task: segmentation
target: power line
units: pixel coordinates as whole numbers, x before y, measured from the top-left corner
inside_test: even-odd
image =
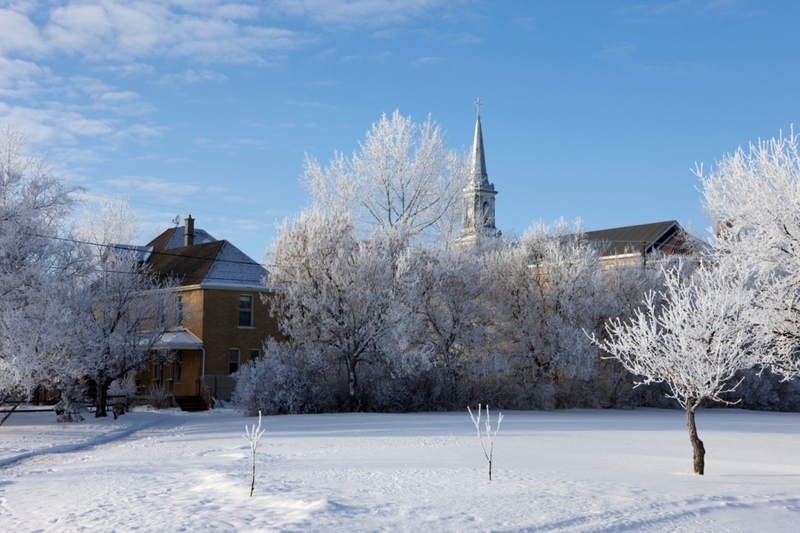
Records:
[[[173,253],[166,251],[147,250],[150,255],[160,255],[191,259],[248,265],[263,266],[253,260],[247,261],[236,260],[205,257],[178,253]],[[29,233],[27,235],[56,240],[77,244],[82,244],[99,247],[128,247],[132,251],[139,249],[146,249],[151,247],[144,246],[117,244],[105,244],[71,238],[48,235],[35,234]],[[215,242],[228,242],[226,241],[212,241],[204,244],[211,244]],[[240,252],[245,256],[244,252]]]

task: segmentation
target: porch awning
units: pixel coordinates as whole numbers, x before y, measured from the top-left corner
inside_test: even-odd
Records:
[[[189,331],[183,328],[171,330],[164,332],[152,348],[159,350],[200,350],[203,346],[203,342],[197,337]]]

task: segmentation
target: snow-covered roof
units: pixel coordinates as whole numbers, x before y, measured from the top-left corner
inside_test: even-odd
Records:
[[[176,328],[176,329],[165,332],[154,345],[155,349],[163,350],[198,349],[202,348],[203,342],[197,337],[185,328]]]
[[[164,248],[166,250],[183,247],[184,245],[184,226],[180,226],[175,228]],[[194,229],[194,244],[196,245],[208,243],[217,241],[216,239],[204,230],[200,229]]]
[[[222,241],[223,244],[202,283],[217,285],[237,285],[262,286],[269,272],[261,265],[253,260],[228,241]]]
[[[195,244],[183,247],[183,227],[169,229],[148,243],[153,249],[148,262],[155,272],[164,276],[175,276],[182,286],[199,285],[221,287],[237,287],[260,288],[264,287],[263,281],[268,275],[268,270],[226,240],[216,240],[203,230],[195,229]],[[181,246],[173,246],[180,241]]]
[[[108,252],[113,253],[115,256],[122,257],[128,256],[129,254],[135,256],[138,261],[142,262],[147,261],[153,249],[153,246],[146,246],[123,244],[111,244]]]

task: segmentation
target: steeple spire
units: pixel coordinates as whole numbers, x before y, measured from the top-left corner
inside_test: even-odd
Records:
[[[477,108],[475,132],[471,156],[472,158],[471,177],[470,181],[463,191],[464,197],[464,216],[461,229],[461,235],[457,240],[457,245],[463,247],[475,246],[481,237],[493,237],[499,235],[495,225],[495,197],[497,193],[493,184],[489,182],[485,159],[480,113],[481,102],[478,98],[475,104]]]
[[[495,188],[488,181],[488,177],[485,160],[482,132],[479,109],[476,120],[475,132],[472,153],[472,168],[473,184],[479,188],[490,187],[491,191]],[[475,103],[480,107],[480,99]]]

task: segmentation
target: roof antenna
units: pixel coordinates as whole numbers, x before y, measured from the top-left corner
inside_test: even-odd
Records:
[[[180,224],[181,220],[181,216],[180,215],[176,215],[173,220],[173,224],[174,223],[176,227]]]

